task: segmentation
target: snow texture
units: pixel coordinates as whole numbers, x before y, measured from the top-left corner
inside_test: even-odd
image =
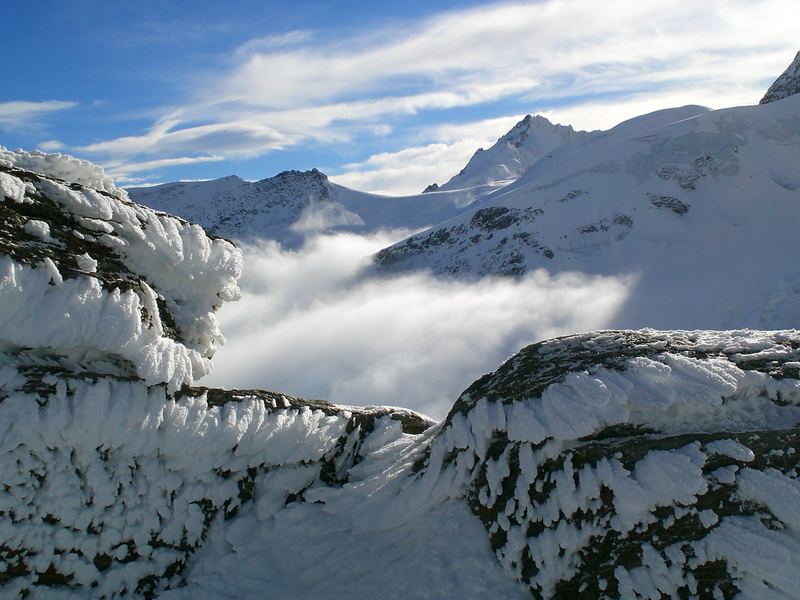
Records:
[[[113,373],[135,375],[150,384],[166,383],[172,392],[208,373],[215,346],[223,340],[213,312],[225,301],[238,299],[239,291],[236,282],[242,271],[241,254],[228,241],[208,238],[200,227],[130,202],[97,167],[70,157],[37,153],[13,153],[1,151],[4,201],[0,206],[3,215],[0,266],[0,343],[14,348],[42,348],[67,364],[116,364]],[[68,184],[57,179],[68,176],[74,179]],[[97,274],[98,261],[103,273]]]

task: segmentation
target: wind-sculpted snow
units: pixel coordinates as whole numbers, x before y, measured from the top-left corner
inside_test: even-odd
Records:
[[[242,270],[241,254],[226,240],[208,238],[200,227],[129,202],[124,192],[116,189],[94,165],[58,155],[4,153],[0,171],[3,197],[0,245],[0,343],[11,348],[43,350],[66,364],[79,364],[119,375],[135,375],[150,383],[165,382],[172,391],[207,374],[214,349],[222,338],[213,312],[225,301],[238,299],[239,291],[236,282]],[[70,184],[58,178],[67,172],[75,178]],[[79,181],[102,183],[100,188],[87,187]]]
[[[526,348],[494,372],[475,382],[458,400],[425,458],[418,463],[420,487],[435,499],[463,489],[474,514],[482,519],[499,560],[511,576],[528,584],[534,598],[732,598],[794,597],[800,580],[795,561],[800,523],[795,516],[800,487],[797,477],[800,412],[800,335],[796,332],[660,332],[644,330],[587,334],[549,341]]]
[[[37,172],[3,164],[0,308],[0,596],[30,598],[375,598],[483,598],[792,597],[800,583],[796,567],[800,484],[797,479],[800,408],[800,334],[796,332],[705,332],[611,331],[560,338],[529,346],[465,390],[441,424],[403,408],[339,406],[260,390],[220,390],[195,386],[220,336],[212,312],[222,301],[236,299],[241,259],[229,242],[207,238],[201,228],[128,202],[124,195],[61,181],[44,168]],[[486,213],[484,223],[502,223],[508,213]]]

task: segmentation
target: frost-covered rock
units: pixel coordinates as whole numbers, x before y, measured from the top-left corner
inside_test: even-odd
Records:
[[[73,370],[77,364],[87,371],[139,377],[149,384],[166,383],[171,391],[194,382],[210,370],[210,358],[222,337],[213,312],[225,301],[238,299],[237,281],[242,269],[241,254],[228,241],[208,238],[200,227],[135,204],[94,165],[69,157],[1,150],[0,155],[0,181],[3,200],[0,204],[0,343],[4,349],[38,353]]]
[[[548,341],[526,348],[495,371],[474,383],[457,401],[423,460],[417,463],[419,487],[433,497],[464,492],[474,514],[483,521],[497,557],[511,576],[528,584],[533,598],[732,598],[793,597],[800,584],[797,557],[800,445],[800,334],[796,332],[661,332],[644,330],[586,334]]]
[[[798,52],[793,61],[781,75],[776,80],[770,87],[763,98],[760,100],[760,104],[764,104],[780,100],[789,96],[800,93],[800,52]]]

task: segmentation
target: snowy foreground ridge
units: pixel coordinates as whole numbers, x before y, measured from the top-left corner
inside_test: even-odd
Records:
[[[560,338],[529,346],[466,389],[441,424],[404,409],[343,407],[262,391],[230,391],[197,387],[220,337],[213,310],[236,297],[242,257],[233,246],[180,219],[133,204],[97,168],[72,158],[0,151],[0,268],[0,596],[34,598],[143,597],[188,598],[793,598],[800,587],[800,483],[797,478],[800,413],[800,332],[608,331]]]

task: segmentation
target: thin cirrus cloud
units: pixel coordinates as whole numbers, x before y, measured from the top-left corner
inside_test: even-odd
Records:
[[[50,101],[12,101],[0,103],[0,129],[5,130],[10,130],[37,125],[42,118],[51,113],[68,109],[76,106],[76,102],[57,100]]]
[[[132,174],[155,170],[166,167],[170,167],[201,163],[225,161],[225,157],[220,155],[212,155],[210,156],[178,157],[174,158],[160,159],[138,162],[110,162],[105,164],[104,167],[108,173],[120,184],[126,184],[147,181],[147,178],[137,177],[132,177]]]
[[[392,166],[377,154],[339,168],[339,179],[388,192],[402,191],[402,175],[389,170],[401,167],[403,145],[413,152],[426,147],[433,158],[442,157],[435,178],[431,168],[408,172],[406,187],[418,187],[420,181],[450,177],[450,168],[473,152],[439,136],[436,122],[448,119],[449,109],[482,106],[485,113],[507,115],[507,108],[493,107],[493,103],[511,100],[564,121],[567,116],[577,128],[609,127],[644,106],[662,108],[657,102],[719,106],[756,102],[763,85],[782,70],[795,49],[794,1],[780,0],[679,3],[663,0],[640,3],[548,0],[541,2],[490,5],[441,13],[414,22],[330,41],[304,30],[244,42],[232,54],[222,71],[206,75],[201,91],[191,90],[192,101],[165,116],[144,134],[117,138],[81,147],[88,154],[120,160],[146,156],[155,159],[194,154],[248,157],[303,144],[359,144],[375,140],[375,131],[391,125],[397,162]],[[425,113],[427,125],[400,126],[404,118]],[[486,136],[475,132],[463,138],[486,141]],[[391,179],[379,185],[380,169]],[[441,143],[453,146],[445,159]]]

